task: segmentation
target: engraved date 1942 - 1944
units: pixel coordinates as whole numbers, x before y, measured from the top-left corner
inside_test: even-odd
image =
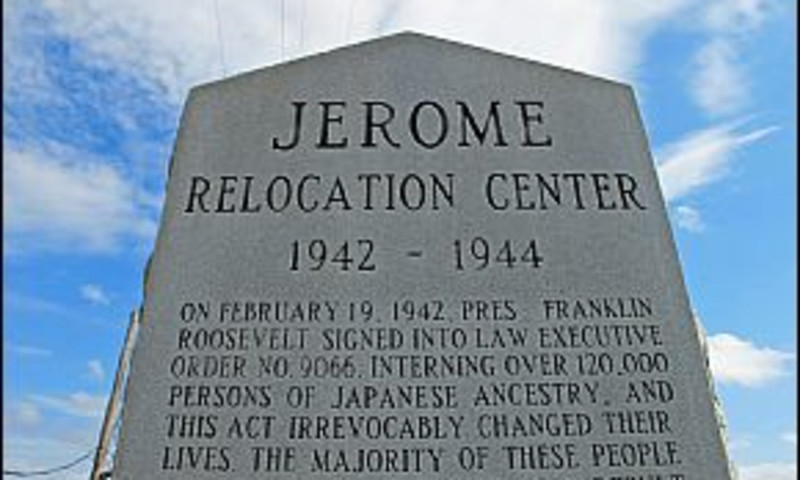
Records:
[[[290,250],[289,270],[293,272],[326,270],[342,272],[374,272],[378,270],[375,242],[371,239],[363,238],[335,242],[319,238],[308,240],[296,240],[291,243]],[[540,268],[544,262],[544,258],[540,253],[536,239],[517,240],[505,239],[493,241],[482,236],[477,236],[466,239],[456,239],[452,241],[452,254],[449,265],[457,271],[481,271],[490,267],[515,268]],[[420,252],[413,256],[422,256]]]

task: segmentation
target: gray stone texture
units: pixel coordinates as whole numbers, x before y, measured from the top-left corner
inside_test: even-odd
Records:
[[[399,34],[192,88],[185,106],[171,162],[163,217],[146,281],[143,320],[128,384],[114,477],[122,480],[165,479],[519,478],[548,480],[679,479],[707,480],[731,478],[703,357],[641,119],[631,87],[567,70],[415,34]],[[419,210],[385,205],[386,173],[399,180],[409,173],[453,181],[453,204],[432,205],[433,185],[426,183],[426,198]],[[251,302],[299,304],[308,320],[310,302],[319,302],[323,318],[326,300],[335,309],[334,320],[230,322],[232,305]],[[442,144],[430,149],[416,142],[408,125],[413,108],[427,100],[443,107],[449,127]],[[507,146],[498,146],[491,130],[482,145],[470,129],[467,146],[459,146],[463,120],[458,101],[466,102],[480,125],[495,100]],[[264,201],[269,183],[282,175],[297,186],[309,174],[304,201],[321,203],[310,213],[294,203],[279,213]],[[396,148],[374,129],[375,147],[364,147],[365,100],[393,105],[396,116],[387,128]],[[430,358],[434,369],[410,379],[369,366],[389,357]],[[491,374],[443,375],[442,357],[482,358],[496,370]],[[368,407],[337,408],[339,390],[364,392],[367,386],[383,400]],[[273,149],[273,137],[288,142],[294,119],[293,102],[303,102],[303,140],[292,150]],[[439,111],[426,104],[417,119],[423,142],[436,143]],[[321,102],[347,102],[329,109],[329,143],[348,138],[347,148],[319,148]],[[227,363],[227,377],[188,377],[197,362]],[[542,208],[536,174],[561,186],[561,205],[553,199]],[[328,342],[336,333],[357,339],[366,330],[375,342],[333,351]],[[289,374],[259,375],[259,357],[283,358]],[[350,425],[358,419],[377,418],[376,438],[356,437]],[[614,327],[626,338],[606,347],[593,344],[594,332]],[[399,389],[411,387],[426,399],[398,408]],[[332,257],[345,242],[354,261],[346,272]],[[359,174],[377,174],[370,210]],[[520,259],[533,239],[543,262],[537,267]],[[271,328],[272,344],[255,348],[253,329]],[[305,439],[291,438],[291,423],[314,422]],[[536,415],[553,423],[550,432],[536,432],[529,418]],[[445,342],[422,348],[413,337],[425,332]],[[338,175],[352,209],[330,193]],[[388,416],[410,425],[404,434],[387,426]],[[440,307],[443,320],[419,318],[425,304],[430,312]],[[402,302],[411,300],[417,308],[416,319],[408,320]],[[486,427],[501,416],[519,429]],[[428,438],[420,423],[430,421],[441,438]],[[407,192],[412,208],[420,197],[411,180]],[[517,259],[511,269],[503,258],[504,244]],[[322,242],[309,247],[314,239],[324,240],[327,260],[318,266]],[[524,364],[543,361],[545,368],[526,373]],[[309,405],[290,404],[312,389]],[[375,107],[373,122],[384,120],[387,109]],[[491,252],[483,269],[483,244],[477,237],[484,238]],[[481,318],[466,306],[489,305]],[[575,174],[582,174],[580,200],[574,190]],[[456,263],[456,240],[461,241],[462,271]],[[526,129],[534,142],[553,145],[523,146]],[[526,124],[518,101],[543,103],[528,105]],[[628,432],[618,432],[622,416],[629,415]],[[371,301],[372,315],[367,322],[361,304]],[[310,360],[319,362],[318,370],[303,371]],[[252,178],[250,204],[245,189],[248,176]],[[246,362],[238,376],[234,356]],[[355,321],[349,318],[349,303],[356,304]],[[396,301],[403,320],[393,319]],[[343,416],[340,432],[331,426]],[[214,347],[213,335],[226,339]]]

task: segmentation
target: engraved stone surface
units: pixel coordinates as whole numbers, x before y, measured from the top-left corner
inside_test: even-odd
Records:
[[[169,479],[515,478],[545,480],[707,480],[731,478],[707,380],[706,370],[653,165],[632,90],[626,85],[450,42],[403,33],[193,88],[187,100],[171,162],[164,213],[145,287],[143,324],[133,358],[114,477],[124,480]]]

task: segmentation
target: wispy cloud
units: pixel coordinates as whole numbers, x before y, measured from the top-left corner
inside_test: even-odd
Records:
[[[787,432],[782,435],[781,438],[783,441],[795,446],[797,445],[797,434],[796,430],[791,432]]]
[[[105,371],[102,365],[102,362],[98,359],[91,359],[87,364],[87,370],[89,378],[101,382],[105,379]]]
[[[281,55],[292,57],[401,30],[419,31],[614,78],[633,79],[648,36],[680,11],[693,0],[662,0],[658,2],[627,0],[588,2],[577,0],[553,2],[507,1],[501,9],[491,2],[406,0],[402,2],[391,0],[354,1],[345,9],[339,2],[320,2],[305,7],[299,2],[287,2],[283,20],[280,3],[251,0],[226,2],[216,18],[213,4],[199,5],[191,0],[119,2],[112,5],[103,0],[75,0],[67,3],[50,0],[41,3],[48,22],[38,22],[41,27],[80,46],[84,62],[121,71],[133,72],[176,104],[190,85],[220,77],[223,52],[229,74],[271,64],[281,60]],[[563,36],[564,24],[570,25],[570,35]],[[217,36],[217,20],[221,28],[221,46]]]
[[[746,131],[742,131],[741,121],[708,128],[692,133],[677,141],[660,148],[656,155],[658,162],[657,168],[663,193],[669,203],[684,197],[724,177],[729,171],[731,162],[736,158],[736,151],[763,138],[777,130],[777,126]]]
[[[751,31],[760,27],[766,20],[768,15],[773,8],[774,0],[714,0],[708,3],[704,20],[708,28],[716,32],[733,34]]]
[[[25,357],[47,357],[52,356],[53,352],[51,350],[35,346],[11,343],[7,343],[6,348],[11,352],[17,355]]]
[[[795,357],[794,353],[786,352],[758,346],[746,340],[731,334],[722,333],[708,337],[708,348],[710,360],[710,366],[715,379],[721,383],[738,384],[747,387],[758,387],[788,374],[788,366]]]
[[[699,211],[692,207],[685,205],[679,205],[673,209],[674,217],[678,227],[693,233],[698,233],[705,230],[705,225]]]
[[[797,480],[797,463],[768,463],[749,465],[743,465],[738,468],[739,476],[739,480]]]
[[[28,396],[24,401],[4,402],[3,417],[3,469],[27,472],[45,470],[67,463],[92,451],[96,443],[102,416],[93,411],[96,407],[87,406],[93,403],[91,394],[77,394],[72,396],[57,397],[45,396]],[[68,470],[59,472],[52,477],[61,480],[76,480],[88,478],[93,458],[89,456],[85,461]],[[68,408],[62,404],[69,404]]]
[[[65,414],[81,417],[97,418],[102,416],[105,410],[107,400],[105,396],[92,395],[86,392],[80,391],[65,396],[31,395],[30,399],[38,405],[42,407],[51,408]]]
[[[108,305],[110,301],[109,297],[101,286],[94,284],[85,284],[80,287],[80,291],[81,297],[91,303],[101,305]]]
[[[727,447],[729,451],[738,451],[745,450],[751,447],[753,443],[748,435],[735,435],[729,433],[728,437]]]
[[[81,153],[63,145],[51,144],[40,147],[21,147],[10,146],[4,149],[3,203],[4,225],[7,231],[4,237],[13,251],[24,249],[68,249],[72,251],[114,251],[125,237],[150,238],[155,232],[155,223],[150,213],[137,202],[137,188],[128,182],[120,171],[102,160],[82,160]]]
[[[732,42],[726,39],[718,38],[709,42],[696,53],[692,69],[696,72],[691,81],[691,91],[696,102],[709,114],[716,116],[731,114],[741,110],[747,104],[749,92],[748,80],[738,57],[739,53]]]
[[[3,470],[12,470],[25,472],[46,470],[56,466],[63,465],[89,452],[96,441],[96,428],[86,428],[69,436],[78,438],[53,438],[47,434],[24,435],[14,434],[4,435],[3,446]],[[59,472],[57,476],[48,477],[62,480],[84,480],[89,477],[92,464],[90,456],[89,459],[66,471]]]
[[[7,96],[24,96],[30,103],[49,102],[59,102],[63,100],[54,95],[56,89],[47,72],[48,67],[42,48],[28,48],[35,44],[40,44],[50,33],[40,13],[21,2],[3,2],[3,86],[4,104]],[[17,54],[24,50],[27,54],[21,55]]]
[[[43,416],[39,408],[35,403],[28,401],[13,402],[4,407],[3,413],[4,421],[10,428],[17,428],[28,429],[36,427],[42,424]]]
[[[746,36],[762,27],[769,15],[775,0],[713,0],[703,4],[702,22],[709,36],[707,42],[694,54],[691,70],[693,74],[690,79],[690,91],[696,102],[710,116],[721,116],[737,113],[749,104],[750,97],[749,72],[742,52]]]
[[[465,2],[458,0],[447,0],[432,2],[425,0],[398,1],[390,24],[393,29],[411,29],[485,46],[502,51],[587,72],[630,81],[635,79],[636,68],[640,60],[645,42],[650,34],[681,11],[690,1],[670,0],[655,2],[622,1],[610,2],[587,2],[579,0],[564,0],[556,2],[533,2],[522,0],[506,2],[501,9],[491,2]],[[563,25],[570,25],[570,35],[563,35]]]
[[[8,308],[21,310],[27,312],[39,314],[56,315],[63,315],[69,313],[69,309],[65,306],[47,299],[13,290],[4,292],[4,299]]]

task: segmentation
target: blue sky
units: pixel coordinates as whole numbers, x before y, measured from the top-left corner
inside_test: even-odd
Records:
[[[796,477],[796,195],[797,191],[796,2],[775,0],[564,0],[560,1],[352,0],[218,1],[218,18],[214,2],[134,0],[3,1],[3,86],[3,388],[4,468],[37,469],[70,461],[93,447],[131,310],[141,302],[142,273],[158,224],[167,164],[182,103],[190,85],[402,30],[413,30],[631,83],[635,87],[658,167],[693,307],[707,332],[713,372],[727,419],[731,454],[744,480],[780,480]],[[86,478],[88,462],[59,478]]]

